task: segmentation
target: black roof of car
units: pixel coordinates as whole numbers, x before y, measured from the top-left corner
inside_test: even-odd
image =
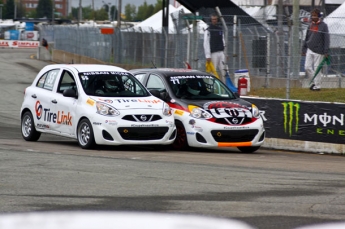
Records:
[[[158,73],[165,76],[170,76],[183,75],[187,75],[191,74],[196,75],[196,74],[201,75],[214,75],[201,71],[192,69],[176,68],[149,68],[145,69],[133,69],[129,71],[132,72],[145,72]]]

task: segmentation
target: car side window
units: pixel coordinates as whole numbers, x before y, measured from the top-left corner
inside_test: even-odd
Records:
[[[64,70],[62,74],[62,75],[58,88],[57,92],[59,93],[63,93],[64,90],[69,89],[73,89],[77,90],[76,84],[75,80],[73,76],[69,71],[65,70]]]
[[[56,69],[49,71],[42,75],[38,81],[36,85],[37,87],[52,91],[57,77],[59,72],[59,69]]]
[[[143,85],[144,75],[145,77],[146,73],[138,73],[140,74],[136,74],[135,76]]]
[[[147,84],[146,88],[147,87],[149,89],[165,89],[165,88],[164,84],[162,80],[159,76],[153,74],[152,73],[149,77]]]

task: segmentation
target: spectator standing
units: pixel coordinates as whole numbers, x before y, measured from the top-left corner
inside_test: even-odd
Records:
[[[212,13],[211,18],[211,23],[204,33],[204,45],[203,43],[206,60],[208,62],[212,62],[215,68],[220,74],[221,79],[225,84],[225,73],[226,73],[225,69],[227,69],[225,65],[225,53],[224,55],[225,45],[224,34],[223,29],[219,26],[218,25],[219,19],[218,15]]]
[[[302,55],[306,55],[305,64],[305,70],[307,77],[314,77],[315,71],[322,61],[324,57],[328,58],[328,53],[330,44],[330,40],[328,28],[327,24],[321,20],[321,13],[319,9],[314,9],[311,13],[311,23],[308,27],[305,40],[302,49]],[[310,87],[310,90],[319,91],[321,88],[321,70],[317,75],[316,75],[312,84]]]

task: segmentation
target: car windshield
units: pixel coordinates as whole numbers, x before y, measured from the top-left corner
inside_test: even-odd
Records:
[[[228,89],[226,85],[216,78],[210,75],[176,75],[174,76],[170,76],[168,79],[169,84],[174,94],[177,98],[186,99],[206,100],[210,99],[225,100],[232,99],[236,98],[234,94]]]
[[[108,97],[146,97],[150,95],[143,85],[132,75],[130,73],[124,72],[98,71],[92,72],[83,72],[79,74],[79,77],[83,88],[86,94],[91,96]]]

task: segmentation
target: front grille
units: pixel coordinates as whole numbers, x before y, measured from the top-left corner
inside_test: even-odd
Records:
[[[248,124],[252,122],[252,118],[242,117],[229,117],[225,118],[217,118],[215,121],[216,123],[226,125],[239,125]]]
[[[138,122],[149,122],[156,121],[162,119],[161,116],[157,115],[140,114],[138,115],[125,115],[122,119],[129,121]]]
[[[211,133],[213,137],[216,142],[245,142],[252,141],[257,134],[258,132],[259,131],[255,129],[251,129],[249,130],[212,130]]]
[[[117,129],[119,133],[124,140],[136,140],[140,141],[149,140],[158,140],[163,138],[170,128],[168,127],[124,127],[120,127]]]

